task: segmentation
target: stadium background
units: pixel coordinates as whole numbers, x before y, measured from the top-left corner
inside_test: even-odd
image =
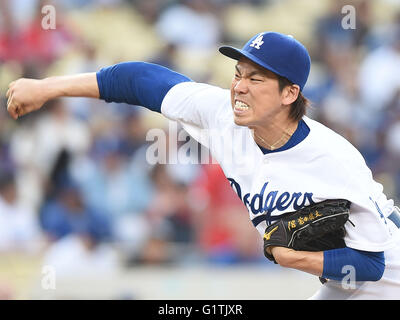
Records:
[[[42,78],[47,76],[97,71],[102,67],[123,61],[138,60],[158,63],[187,75],[197,81],[229,87],[235,64],[216,52],[221,43],[240,46],[256,32],[271,30],[291,34],[306,45],[312,58],[311,75],[303,93],[314,103],[307,115],[324,123],[350,140],[363,154],[377,181],[382,182],[386,195],[398,202],[400,194],[400,3],[396,0],[357,1],[313,0],[186,0],[76,0],[70,1],[2,0],[0,7],[0,299],[305,299],[319,287],[318,278],[293,270],[284,270],[270,263],[261,255],[261,240],[249,221],[247,212],[231,190],[218,165],[149,165],[144,154],[150,143],[145,137],[150,128],[162,128],[167,132],[168,120],[143,108],[79,98],[60,99],[50,102],[38,112],[14,121],[7,115],[5,94],[8,83],[20,77]],[[45,30],[40,26],[44,15],[41,10],[46,3],[56,7],[56,30]],[[353,5],[356,11],[356,29],[344,30],[341,25],[343,5]],[[55,286],[50,282],[55,271]]]

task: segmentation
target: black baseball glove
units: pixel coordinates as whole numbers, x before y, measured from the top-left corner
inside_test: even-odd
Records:
[[[297,211],[285,214],[280,220],[272,224],[266,228],[264,236],[264,255],[270,260],[276,262],[273,256],[267,252],[268,247],[273,246],[277,246],[291,248],[295,250],[310,251],[322,251],[345,247],[344,237],[345,235],[345,230],[344,226],[349,217],[350,202],[343,199],[335,199],[333,200],[326,200],[303,208]]]

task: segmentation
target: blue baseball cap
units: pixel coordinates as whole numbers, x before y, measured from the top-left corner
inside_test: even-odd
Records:
[[[242,49],[238,49],[231,46],[223,46],[218,49],[222,54],[231,58],[237,60],[244,56],[255,63],[277,74],[286,78],[295,84],[299,85],[301,92],[307,81],[310,70],[311,60],[307,49],[297,40],[290,36],[275,32],[263,32],[254,36],[246,43]]]

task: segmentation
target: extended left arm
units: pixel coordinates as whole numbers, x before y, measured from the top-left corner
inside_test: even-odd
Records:
[[[120,63],[104,68],[97,72],[72,75],[51,77],[39,80],[33,79],[19,79],[10,83],[6,96],[8,98],[7,107],[8,112],[14,119],[39,109],[48,101],[60,97],[78,97],[99,98],[109,102],[121,102],[134,105],[139,105],[147,108],[153,111],[160,112],[163,99],[169,90],[178,83],[191,81],[189,78],[159,65],[149,63],[132,61]]]

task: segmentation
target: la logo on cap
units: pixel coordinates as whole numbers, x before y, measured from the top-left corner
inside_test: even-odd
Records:
[[[256,39],[254,39],[250,45],[250,47],[253,47],[257,49],[260,49],[260,46],[264,43],[263,38],[263,34],[262,36],[261,34],[257,36]]]

